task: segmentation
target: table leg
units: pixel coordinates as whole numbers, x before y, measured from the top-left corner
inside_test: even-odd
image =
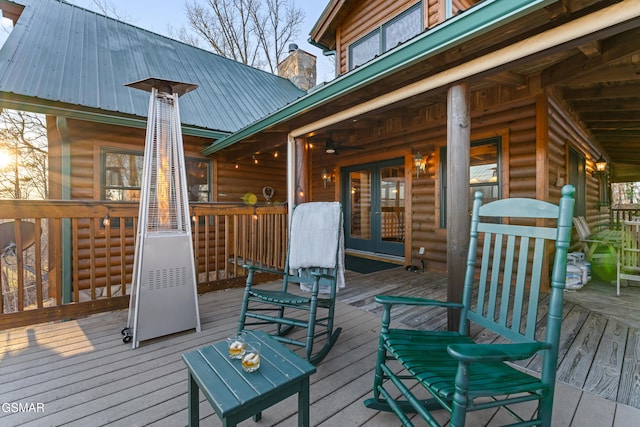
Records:
[[[199,426],[199,388],[190,371],[188,377],[188,405],[189,419],[188,423],[189,427],[195,427]]]
[[[301,388],[298,394],[298,427],[309,427],[310,423],[310,383],[309,376],[302,381]]]

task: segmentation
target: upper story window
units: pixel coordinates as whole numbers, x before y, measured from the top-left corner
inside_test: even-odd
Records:
[[[373,31],[363,37],[349,46],[349,68],[350,70],[369,61],[376,56],[389,50],[401,43],[420,33],[423,29],[422,16],[422,1],[418,3]]]
[[[118,150],[104,150],[102,154],[102,185],[103,189],[102,196],[104,200],[133,201],[138,201],[140,197],[143,167],[143,153]],[[185,157],[187,176],[187,182],[189,194],[189,201],[200,202],[206,202],[210,201],[211,190],[210,179],[210,160]]]

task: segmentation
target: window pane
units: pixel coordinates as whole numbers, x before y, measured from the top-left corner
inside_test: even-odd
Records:
[[[135,201],[140,200],[140,189],[142,178],[144,160],[142,152],[105,152],[103,158],[103,166],[104,200]],[[186,158],[187,184],[189,192],[189,201],[210,202],[210,161],[201,159]]]
[[[349,176],[350,181],[351,201],[350,232],[350,238],[367,239],[371,238],[370,230],[371,200],[371,176],[369,170],[359,171],[351,172]]]
[[[379,31],[376,30],[350,46],[350,70],[365,63],[373,58],[380,53]]]
[[[420,33],[422,29],[422,18],[421,20],[422,9],[420,4],[410,9],[406,12],[390,22],[383,27],[383,35],[385,42],[384,51],[390,50],[399,44]]]
[[[208,202],[210,193],[209,188],[209,161],[204,161],[201,159],[186,158],[187,182],[189,193],[189,201],[202,202]]]
[[[381,229],[380,233],[382,241],[400,242],[404,242],[404,203],[405,191],[404,166],[389,167],[381,168],[380,172],[381,178],[381,197],[380,195],[382,216],[380,224]]]
[[[142,175],[143,161],[142,155],[131,153],[106,152],[104,156],[104,172],[105,200],[135,201],[140,199],[140,184]]]
[[[474,143],[470,148],[470,172],[469,193],[470,207],[471,207],[475,192],[479,191],[483,193],[483,204],[500,199],[501,195],[500,190],[500,173],[499,166],[500,138]],[[446,195],[447,190],[446,181],[446,147],[442,147],[441,152],[441,186],[440,190],[441,194],[440,227],[446,228]]]

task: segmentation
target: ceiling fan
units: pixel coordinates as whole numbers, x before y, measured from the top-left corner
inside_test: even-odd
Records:
[[[338,155],[338,150],[357,150],[364,149],[364,147],[349,146],[343,145],[333,140],[331,136],[331,132],[329,132],[329,137],[325,140],[325,144],[324,149],[327,154],[331,154]]]

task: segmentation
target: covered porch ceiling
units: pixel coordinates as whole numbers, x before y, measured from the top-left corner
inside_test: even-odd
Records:
[[[485,64],[463,79],[469,82],[473,93],[497,84],[519,90],[532,87],[549,92],[565,103],[599,150],[611,164],[611,181],[640,181],[640,2],[634,0],[614,1],[574,1],[566,0],[553,3],[480,35],[452,49],[444,50],[364,82],[355,89],[314,104],[312,108],[301,109],[284,120],[265,126],[217,154],[231,161],[273,149],[286,142],[286,136],[293,129],[322,146],[328,137],[344,145],[363,148],[382,142],[374,135],[368,135],[366,129],[375,127],[388,117],[419,113],[424,107],[441,104],[445,109],[447,88],[452,83],[437,85],[438,78],[472,65]],[[501,54],[508,55],[518,50],[530,49],[531,53],[489,64]],[[610,19],[616,13],[621,16],[618,22],[603,24],[603,19]],[[324,91],[349,74],[315,90]],[[557,43],[544,45],[548,37],[557,37]],[[382,56],[364,66],[372,67],[383,60]],[[414,48],[409,43],[394,50]],[[563,36],[569,31],[575,31],[575,35]],[[319,155],[326,155],[323,150],[316,150]],[[424,84],[431,79],[437,83]],[[406,88],[406,97],[400,96]],[[384,56],[398,54],[393,51]],[[355,70],[350,75],[365,70]]]

